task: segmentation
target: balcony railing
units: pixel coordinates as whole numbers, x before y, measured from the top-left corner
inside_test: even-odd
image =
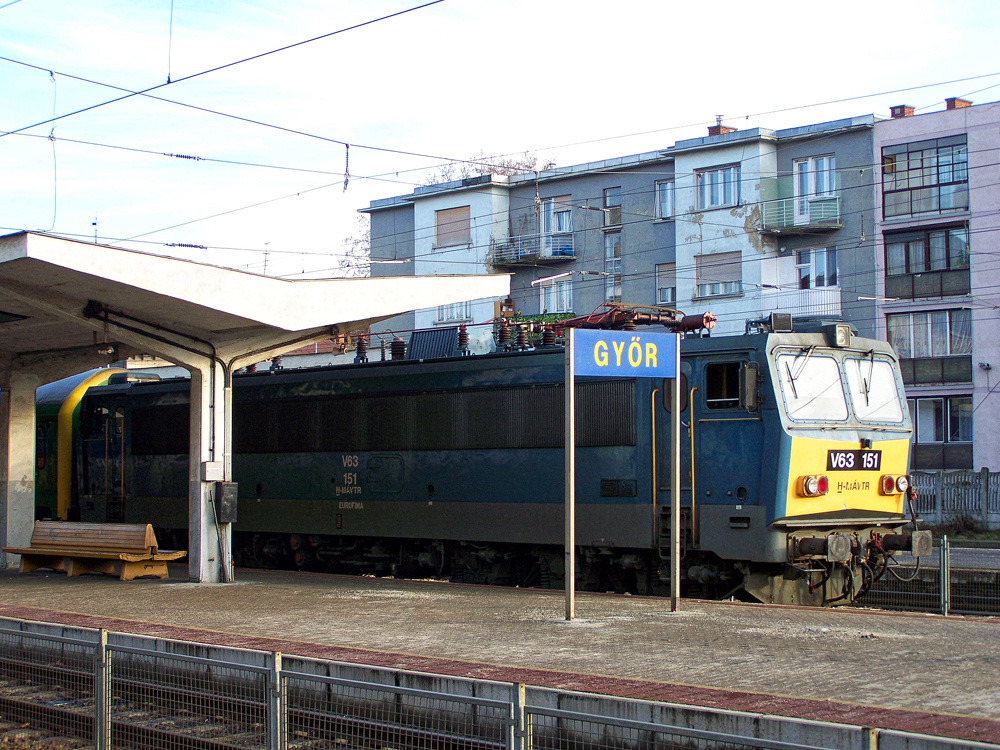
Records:
[[[836,181],[837,185],[831,192],[820,195],[795,195],[795,185],[789,177],[761,178],[761,203],[762,231],[775,234],[798,234],[825,230],[830,231],[843,227],[840,204],[838,175]]]
[[[572,233],[538,233],[518,236],[492,243],[492,259],[494,265],[545,264],[555,264],[575,260],[574,237]]]
[[[786,234],[813,232],[819,229],[835,230],[843,226],[840,214],[840,196],[812,196],[810,197],[777,199],[763,203],[762,209],[763,231],[768,232]]]
[[[837,318],[842,317],[841,298],[841,291],[839,287],[811,289],[763,289],[760,300],[760,312],[762,317],[774,311],[787,312],[794,316],[803,316]]]

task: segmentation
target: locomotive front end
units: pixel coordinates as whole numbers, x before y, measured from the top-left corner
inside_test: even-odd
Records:
[[[885,573],[894,552],[905,551],[917,556],[931,553],[931,532],[918,530],[913,505],[916,497],[907,471],[911,429],[897,358],[886,342],[856,338],[847,325],[830,325],[820,334],[773,335],[768,345],[768,360],[781,422],[774,528],[785,533],[786,559],[784,576],[748,580],[748,590],[762,600],[824,605],[852,602]]]

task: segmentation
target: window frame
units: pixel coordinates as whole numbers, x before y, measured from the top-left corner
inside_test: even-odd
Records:
[[[951,396],[917,396],[907,398],[907,405],[913,427],[913,443],[921,445],[942,445],[950,443],[974,444],[974,416],[973,399],[971,395],[953,395]],[[926,439],[920,403],[941,403],[940,424],[935,415],[931,417],[936,421],[931,428],[933,432],[931,439]],[[963,423],[967,432],[967,438],[954,437],[956,424],[961,431]],[[965,406],[968,410],[967,418],[963,421],[963,415],[952,413]]]
[[[539,284],[539,307],[540,313],[556,313],[573,312],[573,295],[572,278],[548,280]],[[550,298],[555,303],[551,308],[547,303]]]
[[[675,218],[675,179],[655,181],[654,190],[654,218],[658,220],[667,220]],[[665,213],[664,211],[664,203],[668,205]]]
[[[695,170],[695,184],[697,199],[698,210],[711,210],[741,205],[741,165],[737,163]],[[726,201],[726,192],[728,188],[731,192],[730,200]],[[714,201],[715,196],[719,198],[718,202]]]
[[[605,263],[605,302],[620,302],[622,298],[622,234],[620,230],[605,232],[603,236]]]
[[[737,296],[743,294],[742,278],[742,252],[737,250],[732,252],[694,255],[696,272],[695,299],[728,296]],[[739,279],[734,279],[706,277],[705,272],[712,268],[722,269],[734,266],[733,261],[739,261],[735,264],[739,269]]]
[[[836,245],[826,247],[812,248],[795,251],[795,266],[798,279],[798,286],[799,290],[814,289],[826,289],[839,287],[839,275],[838,254]],[[832,283],[828,282],[830,278],[830,263],[831,257],[833,264]],[[817,263],[822,257],[822,275],[818,272]],[[823,278],[824,284],[817,283],[818,278]],[[803,270],[808,270],[807,275],[803,276]],[[803,256],[808,258],[803,262]]]
[[[887,233],[883,236],[885,271],[886,276],[904,276],[925,273],[967,269],[971,267],[971,245],[970,232],[968,223],[963,223]],[[944,266],[935,268],[934,246],[931,237],[941,234],[944,239]],[[902,246],[902,258],[891,259],[892,247]],[[964,234],[964,252],[961,248],[961,242],[956,246],[954,239],[957,234]],[[919,243],[920,250],[915,250]],[[900,266],[903,271],[896,271]]]
[[[435,233],[434,248],[440,248],[453,246],[468,245],[472,243],[471,226],[471,204],[443,209],[435,210]]]
[[[473,318],[472,313],[472,301],[465,301],[450,304],[437,306],[435,324],[448,324],[464,322],[472,322]]]
[[[941,138],[884,146],[881,152],[882,174],[882,207],[883,219],[932,214],[940,214],[969,210],[968,167],[968,139],[966,133]],[[951,205],[941,205],[946,197]]]
[[[606,188],[603,191],[603,209],[602,213],[604,226],[609,227],[622,225],[622,213],[623,199],[621,185],[616,187]]]
[[[655,268],[656,290],[656,304],[676,304],[677,300],[676,281],[676,263],[665,263],[663,264],[656,264]],[[670,294],[667,295],[661,295],[661,290],[669,290]],[[664,300],[664,296],[670,297]]]
[[[972,356],[972,310],[968,308],[952,308],[948,309],[886,314],[887,340],[901,359],[922,359],[957,356]],[[968,346],[956,351],[956,329],[960,325],[968,331],[962,337]],[[906,347],[902,349],[898,346],[896,337],[902,333],[904,326],[894,324],[896,320],[901,323],[906,320],[905,330],[908,338]],[[947,342],[946,351],[941,351],[935,348],[936,340]],[[956,321],[956,312],[968,316],[967,321]],[[917,354],[918,346],[918,336],[920,334],[921,350],[926,349],[927,353]],[[943,321],[944,325],[943,336],[940,328],[942,321],[941,314],[944,314]]]

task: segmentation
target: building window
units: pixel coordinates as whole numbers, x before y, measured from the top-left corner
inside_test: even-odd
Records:
[[[613,187],[604,190],[604,226],[615,226],[622,224],[622,198],[621,187]]]
[[[655,218],[660,219],[666,219],[674,217],[674,180],[660,181],[655,184]]]
[[[436,322],[442,323],[447,322],[470,321],[472,319],[471,308],[471,302],[466,301],[437,307],[437,318]]]
[[[542,230],[543,234],[569,233],[573,231],[572,217],[571,196],[561,196],[553,198],[544,199],[542,203]]]
[[[740,165],[734,165],[695,172],[699,209],[707,209],[727,206],[738,205],[740,200]]]
[[[967,153],[967,136],[962,135],[882,148],[883,212],[885,218],[969,209]]]
[[[938,357],[957,355],[970,355],[972,351],[972,330],[971,311],[967,309],[959,309],[887,315],[888,341],[902,359],[915,358]]]
[[[795,218],[797,223],[808,223],[811,217],[810,198],[834,196],[836,189],[836,173],[835,158],[832,154],[795,160],[793,164],[795,203]]]
[[[912,464],[914,469],[971,469],[973,465],[972,447],[973,435],[973,405],[971,396],[911,398],[907,402],[914,431],[913,435]]]
[[[970,263],[969,236],[968,225],[933,229],[914,232],[887,234],[885,238],[886,266],[886,274],[890,276],[968,268]]]
[[[796,269],[798,277],[799,289],[805,289],[838,286],[837,263],[837,248],[819,248],[815,249],[796,251]]]
[[[461,207],[439,210],[435,212],[436,233],[435,246],[440,247],[462,244],[470,244],[471,238],[470,205]]]
[[[570,279],[548,281],[539,285],[540,299],[540,312],[545,313],[560,313],[573,311],[572,296],[572,283]]]
[[[730,252],[695,256],[697,283],[697,297],[705,297],[723,295],[732,295],[742,293],[742,269],[740,252]]]
[[[622,279],[622,260],[621,231],[604,233],[605,257],[606,301],[621,301],[622,297],[621,283]]]
[[[944,398],[926,398],[908,399],[908,405],[914,425],[914,440],[919,443],[968,442],[972,442],[972,396],[959,396]]]
[[[676,303],[676,267],[674,263],[667,264],[656,264],[656,270],[657,304],[672,304]]]

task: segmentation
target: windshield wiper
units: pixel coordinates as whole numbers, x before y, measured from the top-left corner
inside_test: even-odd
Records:
[[[784,362],[789,384],[792,390],[794,398],[798,400],[797,390],[795,386],[795,380],[803,371],[807,362],[812,355],[816,348],[814,344],[805,351],[805,356],[799,365],[797,357],[796,362],[795,373],[792,372],[788,365],[787,361]]]
[[[869,397],[874,366],[874,348],[867,353],[870,357],[870,365],[868,377],[867,379],[862,376],[863,389],[866,405],[866,406],[870,406]]]
[[[797,400],[798,398],[797,391],[795,387],[795,377],[792,373],[790,369],[787,360],[784,363],[788,379],[789,386],[791,387],[793,393],[793,397]]]

